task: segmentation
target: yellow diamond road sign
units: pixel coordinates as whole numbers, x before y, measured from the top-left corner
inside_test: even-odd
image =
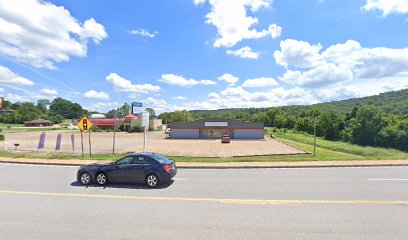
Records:
[[[86,133],[91,129],[93,125],[91,121],[86,117],[84,117],[78,122],[77,126],[81,129],[82,132]]]

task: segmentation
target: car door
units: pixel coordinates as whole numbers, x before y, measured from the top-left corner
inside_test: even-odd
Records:
[[[133,161],[129,167],[129,180],[132,182],[138,183],[142,183],[145,181],[146,171],[150,166],[150,163],[149,158],[143,155],[137,155],[139,156],[134,156],[134,157]]]
[[[108,178],[110,182],[126,182],[128,179],[128,169],[130,165],[133,160],[133,156],[127,156],[115,162],[115,163],[112,167],[107,174],[108,174]]]

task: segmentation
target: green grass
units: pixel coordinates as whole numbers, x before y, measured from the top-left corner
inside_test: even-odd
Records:
[[[370,147],[365,147],[357,145],[339,141],[330,141],[319,138],[317,138],[317,147],[338,152],[355,155],[367,160],[372,159],[408,159],[408,153],[401,151],[393,149]],[[272,134],[280,139],[288,140],[303,144],[300,148],[306,148],[313,145],[313,136],[308,134],[295,133],[290,131],[286,132],[280,131],[272,132],[272,128],[267,128],[267,133]],[[307,151],[313,151],[312,147],[311,149]]]
[[[408,159],[408,153],[392,149],[368,147],[363,147],[343,142],[329,141],[322,139],[317,139],[317,147],[318,145],[315,158],[311,154],[295,155],[260,156],[225,158],[211,158],[193,157],[167,156],[179,162],[205,162],[209,163],[226,162],[287,162],[310,161],[353,160],[377,160],[400,159]],[[0,156],[4,157],[23,158],[52,159],[73,160],[91,160],[114,161],[126,155],[127,154],[94,154],[91,159],[87,153],[83,159],[81,155],[63,154],[47,154],[41,153],[37,154],[29,153],[17,153],[0,151]],[[313,152],[313,136],[290,132],[285,132],[279,131],[272,133],[281,141],[309,152]],[[271,128],[266,130],[270,132]]]
[[[0,123],[0,128],[7,128],[8,126],[15,127],[24,127],[24,124],[14,124],[4,123]]]
[[[3,133],[12,133],[29,132],[35,132],[50,131],[54,131],[56,130],[61,131],[68,130],[72,130],[74,129],[64,128],[57,127],[47,128],[22,128],[14,127],[9,129],[7,128],[3,128]]]

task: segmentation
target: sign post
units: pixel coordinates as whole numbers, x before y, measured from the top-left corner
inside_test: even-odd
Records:
[[[91,121],[86,117],[84,117],[78,122],[77,126],[80,128],[81,132],[81,136],[82,152],[82,156],[84,156],[83,145],[83,133],[85,133],[89,132],[89,144],[90,158],[91,156],[91,140],[90,131],[93,125]]]

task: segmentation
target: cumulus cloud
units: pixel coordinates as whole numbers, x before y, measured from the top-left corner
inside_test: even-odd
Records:
[[[146,94],[152,92],[158,92],[161,90],[159,86],[155,86],[150,84],[133,84],[131,81],[124,78],[115,73],[110,73],[106,78],[108,82],[110,82],[113,86],[116,92],[127,92],[135,94]]]
[[[41,89],[40,92],[41,93],[51,95],[58,95],[58,91],[54,89],[50,89],[44,88],[45,89]]]
[[[192,87],[198,85],[213,85],[217,83],[211,80],[197,80],[190,78],[191,79],[186,79],[186,78],[180,75],[170,74],[163,74],[159,80],[158,81],[163,83],[171,85],[175,85],[183,87]]]
[[[237,82],[239,79],[240,78],[236,77],[233,75],[229,73],[227,73],[217,78],[220,81],[224,81],[228,83],[229,83],[230,86],[234,86]]]
[[[134,30],[130,30],[127,32],[131,35],[135,35],[143,37],[153,38],[158,35],[158,32],[157,31],[151,32],[149,30],[145,29],[141,28],[143,29]]]
[[[54,69],[56,63],[69,61],[71,56],[84,57],[87,55],[87,50],[88,40],[92,40],[97,44],[108,36],[103,26],[91,18],[82,23],[72,16],[70,12],[65,8],[48,2],[37,0],[0,0],[0,53],[9,57],[36,67]]]
[[[316,66],[324,62],[320,54],[320,50],[323,48],[320,44],[316,45],[312,45],[308,42],[300,41],[292,39],[288,39],[280,42],[280,50],[276,50],[274,53],[274,57],[277,64],[286,67],[291,66],[303,68],[311,67]]]
[[[225,52],[229,55],[232,55],[237,56],[241,58],[254,59],[258,59],[259,55],[260,57],[260,52],[253,52],[251,48],[247,46],[240,49],[234,51],[229,49]]]
[[[208,2],[211,6],[211,12],[206,15],[206,23],[213,25],[217,28],[217,37],[213,45],[215,47],[227,47],[229,48],[234,46],[238,43],[245,39],[257,39],[269,36],[276,38],[281,36],[282,28],[275,24],[271,24],[268,29],[258,30],[254,28],[254,25],[258,24],[259,20],[256,17],[248,15],[248,11],[254,13],[261,9],[270,7],[273,1],[269,0],[238,0],[234,1],[228,0],[209,0]],[[194,0],[195,5],[205,4],[208,1],[200,0]]]
[[[349,40],[343,43],[333,45],[322,51],[323,47],[319,45],[312,45],[309,43],[290,39],[281,42],[281,49],[275,52],[275,59],[278,64],[283,66],[289,69],[278,79],[296,86],[313,87],[323,87],[340,83],[344,83],[355,84],[360,81],[368,79],[373,83],[377,84],[379,80],[383,81],[386,78],[393,78],[395,82],[400,82],[399,79],[405,79],[408,74],[408,48],[396,49],[382,47],[372,48],[363,48],[359,42],[353,40]]]
[[[17,74],[13,72],[8,68],[0,65],[0,84],[10,85],[14,85],[33,86],[34,84],[34,82],[26,78],[22,77]]]
[[[30,102],[30,100],[27,96],[21,95],[10,93],[6,95],[5,99],[9,101],[14,103],[17,102]]]
[[[86,106],[86,109],[93,111],[102,112],[106,112],[112,109],[115,109],[123,105],[117,102],[100,102],[98,103],[94,103],[90,105]]]
[[[178,100],[179,100],[183,101],[187,99],[187,97],[181,96],[175,96],[177,97],[173,97],[173,99]]]
[[[94,99],[105,100],[109,100],[110,97],[109,96],[107,93],[100,91],[102,92],[98,92],[94,90],[90,90],[85,93],[84,92],[84,96],[85,98]]]
[[[380,11],[384,17],[387,16],[391,14],[407,14],[408,12],[408,1],[406,0],[366,0],[366,1],[365,5],[361,8],[365,11]]]
[[[247,79],[242,85],[242,87],[249,88],[254,88],[269,87],[278,85],[277,81],[274,79],[272,78],[263,77],[259,78]]]

